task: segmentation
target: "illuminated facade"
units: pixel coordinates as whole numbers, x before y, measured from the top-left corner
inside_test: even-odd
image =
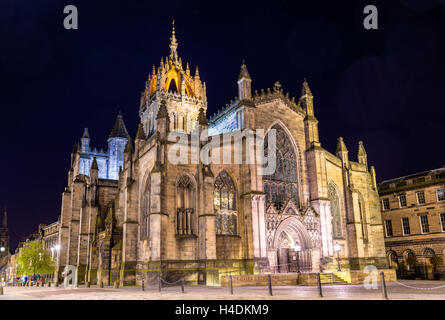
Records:
[[[6,208],[5,208],[2,219],[1,221],[2,221],[0,228],[0,258],[4,257],[8,255],[9,255],[9,245],[10,243],[9,234],[7,222],[7,213]]]
[[[296,100],[283,92],[280,83],[275,82],[273,89],[252,92],[252,79],[244,63],[237,80],[238,96],[208,121],[206,117],[207,104],[206,85],[200,78],[198,69],[191,75],[188,62],[185,67],[177,52],[178,44],[173,28],[169,54],[149,75],[142,93],[139,113],[141,119],[134,142],[126,133],[118,135],[115,152],[104,156],[83,151],[89,140],[74,149],[69,182],[63,196],[60,242],[59,268],[70,263],[78,267],[80,281],[112,283],[119,280],[124,285],[139,283],[144,279],[151,282],[160,271],[163,278],[174,281],[183,275],[188,283],[215,284],[226,274],[254,274],[268,272],[336,272],[338,263],[345,272],[360,274],[364,266],[371,264],[383,269],[387,267],[374,167],[368,168],[367,157],[363,144],[359,143],[358,162],[350,161],[344,139],[339,138],[335,156],[322,148],[318,133],[318,121],[314,114],[313,95],[306,80],[303,84],[300,98]],[[175,164],[169,161],[169,153],[179,145],[168,139],[171,132],[182,132],[188,136],[187,148],[192,143],[192,132],[208,132],[197,145],[204,149],[204,144],[228,133],[240,133],[243,129],[276,131],[277,147],[275,156],[278,170],[268,175],[261,175],[262,165],[242,162],[237,164],[191,162]],[[78,167],[83,155],[89,161],[80,172]],[[211,149],[217,155],[224,148],[218,144]],[[246,140],[241,136],[239,140],[243,150],[247,150]],[[188,148],[187,158],[193,158],[195,150]],[[234,142],[228,146],[234,157]],[[123,170],[115,175],[120,165]],[[342,249],[335,253],[334,247]]]

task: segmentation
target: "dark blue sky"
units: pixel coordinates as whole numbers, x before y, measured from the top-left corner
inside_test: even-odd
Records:
[[[0,205],[8,206],[10,231],[13,245],[22,237],[37,229],[38,223],[52,223],[60,213],[61,192],[66,184],[70,152],[75,141],[80,138],[84,127],[89,127],[93,146],[106,148],[106,140],[117,113],[121,109],[128,130],[133,137],[137,128],[140,93],[153,64],[159,65],[160,57],[168,55],[172,19],[176,19],[176,33],[183,62],[189,61],[192,69],[199,65],[201,79],[207,83],[209,116],[236,96],[236,82],[242,60],[246,61],[255,89],[273,87],[274,81],[280,81],[285,91],[298,98],[303,78],[307,78],[315,98],[315,112],[318,119],[322,145],[333,153],[338,136],[343,136],[352,157],[355,161],[358,140],[364,140],[369,163],[376,166],[378,181],[445,165],[443,120],[445,116],[443,94],[445,86],[444,71],[445,1],[434,0],[386,1],[371,1],[379,10],[379,30],[366,31],[363,27],[363,8],[370,1],[236,1],[96,1],[2,0],[0,6],[0,97],[1,101],[0,140]],[[63,28],[63,8],[70,3],[76,5],[79,11],[79,29],[68,31]]]

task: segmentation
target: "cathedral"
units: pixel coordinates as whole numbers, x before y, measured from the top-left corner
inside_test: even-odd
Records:
[[[206,83],[201,80],[198,69],[192,74],[188,63],[184,63],[178,53],[178,42],[173,28],[170,44],[170,52],[148,76],[140,101],[140,122],[133,140],[128,133],[122,115],[118,116],[109,136],[107,151],[92,149],[88,128],[72,151],[67,185],[62,195],[59,238],[60,247],[56,275],[59,279],[65,265],[77,266],[79,282],[132,285],[156,278],[159,274],[169,282],[183,277],[190,284],[219,285],[221,277],[229,274],[248,275],[267,273],[308,273],[362,270],[367,264],[383,269],[387,268],[380,208],[374,167],[368,167],[366,151],[362,142],[358,142],[357,161],[351,161],[344,139],[339,138],[335,155],[325,150],[320,142],[312,92],[307,82],[303,81],[300,98],[295,99],[284,93],[279,81],[270,89],[252,92],[252,78],[243,62],[237,82],[238,95],[224,108],[208,119],[207,110]],[[227,135],[233,134],[229,141],[229,159],[236,158],[234,144],[239,143],[243,150],[250,148],[246,136],[236,132],[275,132],[276,142],[273,154],[277,168],[272,173],[262,174],[263,163],[247,163],[244,150],[239,163],[216,161],[208,163],[188,161],[173,164],[169,156],[182,144],[186,147],[194,143],[199,151],[208,147],[208,142],[220,141]],[[212,142],[211,155],[215,158],[226,145]],[[196,157],[196,148],[187,148],[186,160]],[[173,132],[181,133],[187,139],[171,140]],[[261,151],[268,152],[267,141]],[[199,138],[196,142],[192,135],[197,132]]]

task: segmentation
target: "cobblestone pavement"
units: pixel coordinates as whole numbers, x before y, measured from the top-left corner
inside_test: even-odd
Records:
[[[110,287],[106,288],[91,287],[91,288],[80,287],[76,289],[69,289],[50,287],[33,287],[29,288],[19,287],[4,287],[4,295],[0,296],[0,300],[123,300],[179,300],[183,299],[190,300],[222,300],[226,299],[233,300],[241,299],[246,300],[254,299],[263,300],[275,299],[286,300],[302,299],[303,300],[336,299],[359,300],[382,300],[382,289],[366,290],[362,285],[323,285],[323,298],[318,297],[318,287],[308,286],[278,286],[273,288],[273,296],[269,295],[267,287],[234,287],[234,294],[230,295],[229,287],[186,286],[183,294],[179,286],[163,288],[159,294],[156,286],[151,286],[142,291],[140,287],[128,287],[116,289]],[[399,281],[387,284],[389,299],[396,300],[414,299],[429,300],[445,300],[445,281]]]

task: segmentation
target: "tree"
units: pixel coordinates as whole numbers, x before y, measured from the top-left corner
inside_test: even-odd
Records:
[[[23,275],[27,275],[50,274],[54,272],[55,267],[55,263],[49,251],[45,249],[43,243],[39,241],[26,242],[24,246],[20,251],[17,260],[17,273],[19,276]]]

